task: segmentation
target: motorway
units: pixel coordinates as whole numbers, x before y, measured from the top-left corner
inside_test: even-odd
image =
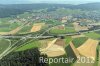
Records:
[[[0,38],[7,38],[5,39],[13,38],[11,39],[18,38],[16,39],[20,38],[18,39],[22,38],[26,38],[29,39],[27,38],[33,39],[37,38],[35,39],[41,39],[52,38],[56,35],[52,35],[53,34],[46,36],[42,36],[43,35],[51,29],[50,27],[49,29],[44,32],[43,32],[41,36],[38,36],[36,34],[35,38],[34,36],[31,36],[31,34],[27,36],[12,36],[14,35],[9,36],[5,36],[1,35]],[[94,32],[95,31],[100,31],[100,29],[95,30],[87,31],[82,32],[70,33],[57,35],[58,38],[59,37],[63,36],[67,36],[80,35],[82,33]]]

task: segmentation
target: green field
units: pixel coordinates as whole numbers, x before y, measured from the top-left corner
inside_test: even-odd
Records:
[[[15,23],[13,23],[9,24],[11,23],[7,24],[7,23],[0,24],[1,28],[0,26],[0,32],[8,32],[18,27],[19,26],[20,26],[17,22]]]
[[[13,19],[14,18],[7,17],[5,18],[0,18],[0,23],[3,22],[4,23],[8,22],[8,21]]]
[[[29,49],[35,48],[40,46],[42,44],[37,40],[30,43],[27,43],[27,44],[21,47],[16,49],[16,51],[23,51]]]
[[[67,36],[67,38],[66,36],[64,40],[66,44],[67,45],[71,42],[69,41],[73,41],[72,40],[71,36]]]
[[[30,31],[32,27],[33,26],[25,26],[25,27],[21,29],[18,33],[25,33],[30,32]]]
[[[73,39],[72,43],[73,43],[76,48],[77,48],[83,44],[88,38],[86,37],[81,37]]]
[[[5,39],[0,39],[0,54],[8,48],[10,44],[10,41],[9,41]]]
[[[66,27],[65,29],[55,29],[55,28],[50,30],[49,32],[52,34],[62,34],[71,33],[75,33],[76,32],[74,28],[70,27]]]
[[[100,34],[99,34],[95,32],[88,32],[90,33],[85,33],[86,36],[93,39],[100,39]]]
[[[0,32],[8,32],[12,30],[9,28],[0,28]]]

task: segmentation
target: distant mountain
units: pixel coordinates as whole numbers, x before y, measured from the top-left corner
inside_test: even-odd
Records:
[[[4,5],[0,5],[0,17],[8,17],[12,15],[16,15],[22,13],[26,11],[37,9],[50,8],[51,9],[55,7],[55,8],[62,7],[72,9],[76,9],[89,10],[100,10],[100,3],[90,3],[77,5],[63,4],[47,4],[43,3],[45,4],[41,3],[43,4],[14,4]]]
[[[77,5],[65,4],[51,4],[41,3],[43,4],[39,3],[41,4],[19,4],[5,5],[1,5],[4,6],[7,8],[11,8],[20,9],[28,10],[35,9],[47,8],[56,7],[62,7],[76,9],[81,9],[88,10],[86,9],[91,10],[96,10],[100,9],[100,3],[90,3]]]
[[[100,3],[89,3],[85,4],[81,4],[76,6],[76,8],[82,9],[85,10],[100,10]]]

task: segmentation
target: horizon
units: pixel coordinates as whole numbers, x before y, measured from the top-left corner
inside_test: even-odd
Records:
[[[30,0],[8,0],[10,1],[5,0],[1,0],[0,3],[1,4],[43,4],[41,3],[50,4],[69,4],[76,5],[83,4],[92,3],[96,3],[100,2],[99,0],[83,0],[85,1],[75,0],[77,1],[71,0],[70,1],[62,0],[63,1],[55,0],[56,1],[52,0],[48,1],[50,0],[40,0],[36,1]]]

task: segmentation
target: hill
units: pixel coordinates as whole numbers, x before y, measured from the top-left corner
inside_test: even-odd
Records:
[[[4,5],[0,5],[0,18],[7,17],[12,16],[10,15],[15,15],[20,14],[24,12],[38,9],[48,8],[49,10],[48,11],[56,10],[58,8],[63,8],[76,9],[89,10],[100,10],[100,3],[90,3],[77,5],[63,4],[48,4],[44,3],[46,4],[40,3],[42,4],[14,4]]]

